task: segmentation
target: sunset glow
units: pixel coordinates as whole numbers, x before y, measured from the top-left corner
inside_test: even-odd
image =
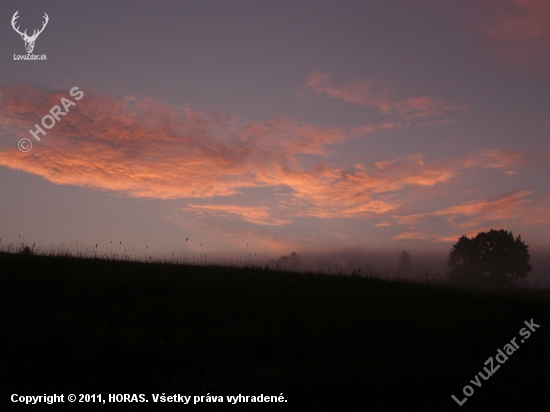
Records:
[[[47,55],[47,61],[13,60],[13,54],[25,54],[22,40],[5,19],[1,27],[0,138],[1,232],[2,243],[29,241],[43,245],[96,245],[108,253],[111,242],[142,251],[147,247],[163,257],[180,251],[188,237],[187,255],[207,253],[218,258],[253,252],[270,259],[289,253],[324,253],[342,250],[408,250],[445,252],[461,236],[501,227],[521,235],[529,246],[550,248],[550,86],[550,4],[544,0],[488,0],[469,2],[395,1],[387,2],[94,2],[49,2],[36,6],[7,1],[0,6],[5,17],[20,9],[20,23],[32,28],[46,11],[51,20],[36,42],[34,53]],[[85,93],[38,142],[30,132],[76,86]],[[17,145],[24,137],[32,141],[32,149],[24,154]]]

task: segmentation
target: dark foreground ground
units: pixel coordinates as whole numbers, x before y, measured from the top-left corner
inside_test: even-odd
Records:
[[[296,274],[250,269],[173,265],[0,253],[0,410],[23,409],[74,409],[165,410],[168,405],[177,410],[384,411],[547,411],[550,405],[548,387],[550,380],[550,303],[548,290],[532,295],[508,291],[500,294],[459,290],[442,287],[353,277]],[[68,404],[67,394],[99,394],[109,404],[109,394],[143,394],[148,402],[101,405]],[[487,381],[480,379],[481,388],[470,382],[486,366],[485,362],[496,355],[515,336],[519,347]],[[204,402],[194,405],[154,403],[152,395],[223,396],[223,403]],[[10,402],[12,394],[25,395],[64,394],[65,404],[27,406]],[[283,395],[286,403],[228,403],[227,396]],[[519,333],[530,319],[541,326],[526,340]],[[454,394],[462,402],[466,384],[475,392],[461,407],[450,396]]]

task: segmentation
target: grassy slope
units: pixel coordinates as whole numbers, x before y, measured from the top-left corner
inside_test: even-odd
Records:
[[[0,253],[0,372],[0,405],[9,401],[9,394],[80,393],[177,393],[189,395],[284,395],[289,402],[271,406],[276,410],[513,410],[546,410],[550,357],[547,352],[550,335],[550,302],[547,295],[536,299],[514,294],[508,296],[362,278],[296,274],[249,269],[183,266]],[[462,389],[484,366],[484,362],[514,337],[518,337],[524,321],[532,319],[541,326],[480,389],[460,408],[451,398],[451,393],[462,399]],[[233,405],[232,410],[259,410],[253,404]],[[203,404],[201,409],[219,410],[219,404]],[[266,403],[260,410],[269,410]]]

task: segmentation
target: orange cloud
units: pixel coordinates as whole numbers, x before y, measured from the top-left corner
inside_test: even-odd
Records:
[[[239,195],[250,189],[270,191],[268,195],[254,200],[255,205],[192,205],[186,210],[201,213],[240,215],[246,221],[261,225],[282,225],[299,216],[330,218],[374,217],[396,212],[404,203],[396,194],[406,186],[430,187],[448,182],[469,168],[495,168],[505,170],[529,165],[530,160],[520,154],[495,150],[482,150],[469,157],[426,163],[420,153],[373,164],[340,165],[328,163],[327,156],[331,146],[368,133],[391,129],[394,125],[390,123],[349,128],[325,128],[312,126],[284,117],[262,121],[244,121],[223,113],[195,111],[188,107],[172,107],[152,99],[135,96],[119,99],[85,90],[85,96],[27,153],[21,153],[16,147],[16,139],[30,136],[29,131],[67,93],[50,92],[29,86],[11,86],[0,89],[0,125],[7,136],[13,136],[13,144],[0,143],[0,165],[40,176],[56,184],[67,184],[117,192],[132,197],[166,199],[199,199]]]
[[[543,199],[529,198],[528,196],[533,195],[531,191],[524,190],[502,196],[492,201],[484,200],[468,202],[426,213],[419,213],[395,217],[395,225],[402,226],[409,226],[406,230],[396,235],[393,239],[412,239],[436,241],[449,241],[459,239],[456,235],[443,235],[427,229],[419,229],[415,227],[426,225],[427,218],[444,217],[448,226],[437,225],[437,232],[451,230],[454,234],[457,229],[466,230],[469,236],[474,235],[487,226],[497,223],[506,223],[515,222],[524,225],[550,225],[550,196]]]
[[[455,236],[443,236],[433,233],[423,231],[415,230],[407,230],[392,237],[392,240],[421,240],[433,242],[455,242],[461,235]]]
[[[488,221],[509,220],[520,216],[521,211],[518,207],[530,201],[523,198],[533,192],[527,191],[521,191],[500,198],[492,202],[488,201],[471,202],[464,204],[443,209],[432,213],[433,216],[447,216],[448,223],[455,223],[460,216],[473,216],[468,220],[455,225],[459,228],[470,228],[478,226],[484,222]]]
[[[54,183],[81,185],[99,189],[121,191],[131,196],[157,198],[197,198],[233,195],[245,188],[273,185],[271,175],[280,167],[292,168],[293,157],[299,154],[324,154],[324,145],[344,141],[349,138],[338,129],[322,128],[301,124],[285,117],[261,122],[239,122],[233,117],[217,113],[199,113],[187,108],[173,108],[149,98],[119,100],[87,91],[85,97],[46,134],[30,153],[22,154],[14,147],[4,147],[0,154],[1,165],[39,175]],[[1,90],[0,108],[2,127],[20,138],[31,138],[29,132],[61,97],[71,97],[61,93],[51,93],[26,86],[12,86]]]
[[[223,216],[230,214],[240,215],[245,221],[261,225],[265,225],[278,226],[290,223],[289,220],[274,219],[271,215],[271,213],[267,207],[261,206],[256,207],[252,206],[228,205],[196,205],[190,204],[189,208],[194,209],[200,213],[204,211]]]
[[[550,196],[546,196],[546,197],[539,199],[536,204],[532,205],[527,212],[522,215],[522,218],[525,224],[532,225],[550,225]]]
[[[511,168],[520,168],[534,164],[539,160],[535,157],[516,152],[508,151],[503,151],[496,149],[481,149],[476,152],[475,155],[464,160],[464,167],[467,168],[479,167],[484,168],[492,168],[503,169],[503,172],[509,174],[513,174],[513,171],[507,170]]]
[[[459,105],[450,103],[443,99],[426,96],[411,97],[395,101],[391,99],[391,88],[384,82],[380,81],[355,79],[340,86],[335,86],[330,75],[318,72],[314,72],[309,75],[306,84],[302,87],[303,92],[308,90],[318,94],[323,94],[329,97],[340,99],[352,104],[375,107],[381,114],[393,114],[407,120],[411,120],[417,118],[440,116],[449,111],[466,109],[469,105]]]
[[[392,108],[392,103],[389,97],[390,91],[388,86],[383,81],[364,81],[357,78],[339,87],[332,84],[332,79],[330,75],[317,72],[313,72],[308,77],[307,82],[302,89],[309,89],[316,93],[325,95],[332,98],[337,98],[353,104],[374,106],[382,113],[389,113]]]
[[[471,202],[456,206],[449,207],[432,213],[437,216],[452,215],[463,215],[467,216],[476,215],[483,213],[491,213],[491,214],[514,207],[526,202],[523,198],[533,192],[530,191],[520,191],[507,196],[503,196],[493,202],[487,201],[475,202]]]

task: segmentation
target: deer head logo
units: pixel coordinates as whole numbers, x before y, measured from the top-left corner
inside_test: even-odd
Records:
[[[14,30],[21,35],[22,38],[25,42],[25,47],[28,54],[32,53],[36,40],[39,35],[44,29],[48,23],[49,19],[48,14],[44,13],[45,20],[41,29],[39,30],[34,30],[32,36],[28,36],[25,32],[18,31],[20,26],[16,27],[15,25],[18,17],[18,11],[16,11],[12,18],[11,24]]]

